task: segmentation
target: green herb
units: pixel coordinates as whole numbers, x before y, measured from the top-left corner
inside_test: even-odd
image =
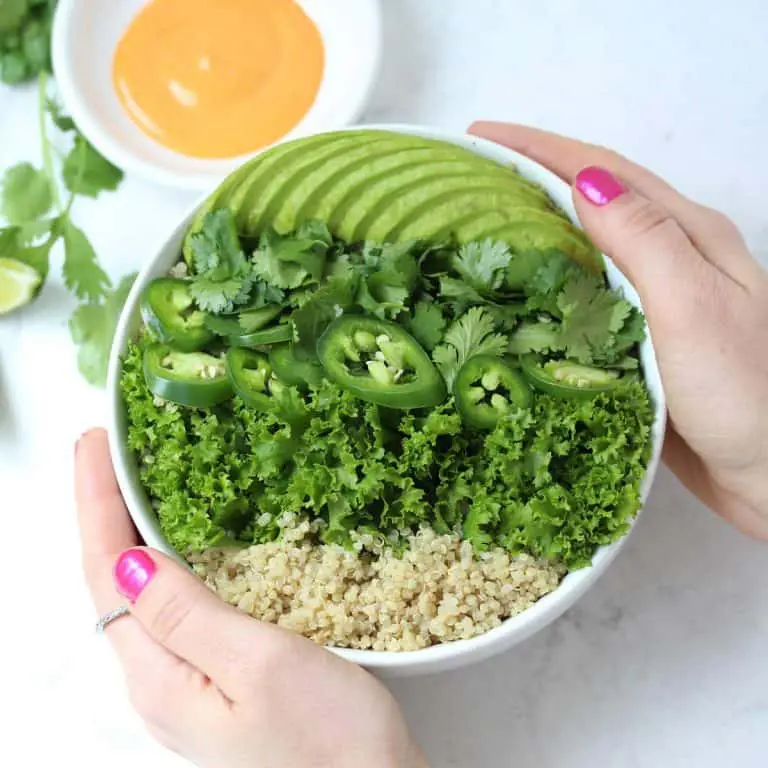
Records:
[[[49,273],[51,252],[59,242],[63,245],[64,258],[62,268],[64,284],[82,304],[75,309],[69,323],[73,340],[78,347],[78,367],[88,382],[99,385],[105,382],[107,359],[118,315],[134,276],[124,278],[114,290],[110,279],[99,263],[94,249],[87,236],[72,220],[71,213],[77,195],[95,197],[103,191],[115,189],[122,178],[122,173],[96,152],[77,131],[72,120],[64,115],[56,103],[47,99],[45,74],[39,77],[38,110],[42,146],[43,168],[37,168],[29,163],[21,163],[6,170],[0,180],[0,213],[11,225],[0,230],[0,256],[22,262],[34,268],[44,282]],[[70,193],[66,204],[62,203],[54,160],[53,146],[46,123],[47,114],[64,133],[74,133],[73,144],[63,163],[61,174],[65,187]],[[35,13],[43,4],[25,4],[25,12]],[[0,5],[0,29],[9,5]],[[30,21],[25,30],[37,29]]]
[[[487,240],[482,242],[473,242],[460,246],[452,262],[452,266],[466,284],[482,293],[490,293],[502,288],[505,272],[511,258],[508,246],[504,243]]]
[[[232,312],[235,307],[248,302],[252,285],[252,271],[240,245],[232,213],[226,208],[207,213],[202,228],[192,239],[191,243],[194,271],[190,291],[201,309],[217,314]]]
[[[438,304],[422,301],[416,304],[412,317],[407,324],[408,329],[411,333],[422,345],[426,350],[431,351],[442,339],[446,324],[446,320]]]
[[[495,332],[495,323],[490,314],[480,307],[473,307],[452,324],[445,335],[444,342],[433,351],[433,358],[443,376],[450,391],[458,371],[470,357],[480,354],[500,356],[506,351],[508,340],[502,335]]]

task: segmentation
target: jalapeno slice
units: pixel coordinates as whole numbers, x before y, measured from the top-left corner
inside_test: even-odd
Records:
[[[522,371],[530,383],[538,390],[557,397],[587,399],[616,388],[622,384],[623,380],[617,371],[596,368],[567,361],[551,361],[541,364],[531,357],[522,360]]]
[[[276,378],[265,354],[252,350],[233,346],[226,354],[226,371],[234,391],[248,406],[261,410],[268,410],[273,406],[272,397],[281,393],[285,388],[285,384]]]
[[[183,352],[190,352],[199,350],[213,338],[214,334],[205,324],[206,314],[197,309],[190,291],[188,281],[176,278],[163,277],[155,279],[148,284],[142,295],[140,306],[141,315],[145,325],[160,342],[166,343]]]
[[[229,336],[227,341],[234,346],[249,348],[272,345],[289,341],[293,338],[293,331],[291,325],[287,324],[279,325],[252,332]]]
[[[296,351],[292,344],[285,343],[272,346],[269,353],[269,361],[276,375],[281,381],[290,386],[295,386],[302,390],[319,385],[324,377],[324,371],[321,365],[314,360],[304,359],[296,354]]]
[[[478,355],[471,358],[463,365],[458,374],[454,386],[454,393],[456,404],[464,422],[471,427],[488,430],[493,429],[501,417],[511,410],[528,408],[533,400],[530,388],[522,375],[499,358],[487,355]]]
[[[147,346],[144,352],[143,359],[145,380],[150,391],[162,398],[188,407],[206,408],[224,401],[232,397],[233,391],[227,375],[225,363],[222,359],[202,352],[182,352],[162,343],[155,343]]]
[[[318,357],[328,377],[337,384],[363,400],[394,409],[408,409],[437,406],[446,398],[446,389],[442,377],[418,342],[400,326],[372,317],[360,315],[346,315],[334,321],[318,340]]]

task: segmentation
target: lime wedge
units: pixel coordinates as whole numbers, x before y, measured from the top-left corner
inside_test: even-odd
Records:
[[[0,258],[0,315],[8,313],[29,303],[34,297],[41,282],[41,277],[35,269],[25,263],[9,258]]]

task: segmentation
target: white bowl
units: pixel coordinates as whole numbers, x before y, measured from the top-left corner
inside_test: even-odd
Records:
[[[620,540],[598,550],[590,567],[569,573],[555,591],[545,596],[526,611],[505,621],[501,626],[473,639],[458,641],[409,652],[380,652],[332,648],[337,655],[387,676],[401,676],[435,672],[455,668],[482,660],[507,649],[527,638],[550,623],[576,602],[597,580],[625,544],[627,535]],[[126,430],[119,392],[120,358],[139,325],[139,298],[149,280],[165,273],[180,258],[181,242],[199,204],[177,225],[168,239],[150,252],[151,256],[135,282],[120,319],[111,353],[108,387],[109,395],[109,430],[110,446],[119,484],[136,525],[148,545],[175,556],[163,538],[148,500],[138,480],[135,462],[126,445]],[[469,135],[458,136],[427,128],[407,125],[377,125],[360,127],[384,129],[448,141],[505,164],[513,163],[525,177],[541,185],[578,225],[569,186],[537,163],[515,152],[485,140]],[[652,343],[649,338],[643,344],[640,351],[642,369],[655,406],[655,419],[652,431],[652,454],[641,488],[642,501],[645,502],[659,463],[666,421],[666,403]],[[639,296],[610,260],[606,259],[607,275],[611,285],[622,290],[631,303],[640,308]]]
[[[53,67],[64,104],[87,139],[117,167],[156,183],[191,190],[212,190],[221,180],[253,154],[220,160],[197,159],[174,152],[155,142],[138,128],[122,108],[112,85],[112,61],[115,49],[125,29],[147,0],[123,0],[106,3],[101,0],[60,0],[55,17],[52,38]],[[367,102],[378,72],[381,52],[381,20],[379,0],[296,0],[318,27],[325,49],[325,69],[317,99],[302,121],[283,138],[288,139],[342,127],[358,120]]]

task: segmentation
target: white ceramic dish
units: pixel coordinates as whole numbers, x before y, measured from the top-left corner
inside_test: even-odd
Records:
[[[222,160],[195,159],[174,152],[153,141],[136,126],[121,107],[112,85],[112,60],[116,46],[127,26],[147,0],[123,0],[106,3],[101,0],[60,0],[55,18],[52,39],[53,67],[64,104],[88,140],[116,166],[156,183],[191,190],[211,190],[231,171],[242,164],[248,155]],[[297,0],[318,27],[324,43],[326,56],[324,75],[316,101],[303,120],[287,135],[286,139],[343,127],[358,120],[367,102],[378,72],[381,49],[381,24],[379,0]]]
[[[385,676],[401,676],[442,671],[482,660],[505,650],[527,638],[554,620],[579,599],[607,568],[626,541],[626,535],[622,540],[598,550],[590,567],[568,574],[558,588],[526,611],[506,621],[499,627],[473,639],[439,645],[416,651],[399,653],[333,649],[335,653]],[[174,229],[168,239],[150,251],[148,260],[131,291],[120,319],[111,354],[108,385],[110,446],[121,490],[138,529],[148,545],[173,555],[162,536],[147,498],[138,481],[134,460],[126,446],[126,431],[119,394],[120,359],[130,338],[135,334],[140,321],[138,308],[140,296],[149,280],[164,274],[179,259],[182,240],[196,210],[197,205]],[[364,126],[385,129],[432,138],[447,140],[505,164],[514,163],[523,175],[544,187],[555,201],[578,223],[569,188],[564,182],[533,161],[499,145],[471,136],[458,136],[420,127],[404,125]],[[666,404],[652,343],[648,339],[641,347],[641,363],[655,407],[655,421],[652,433],[652,456],[642,486],[642,498],[644,503],[659,464],[666,420]],[[622,289],[627,299],[639,308],[640,304],[637,293],[610,260],[606,259],[608,279],[611,285]]]

